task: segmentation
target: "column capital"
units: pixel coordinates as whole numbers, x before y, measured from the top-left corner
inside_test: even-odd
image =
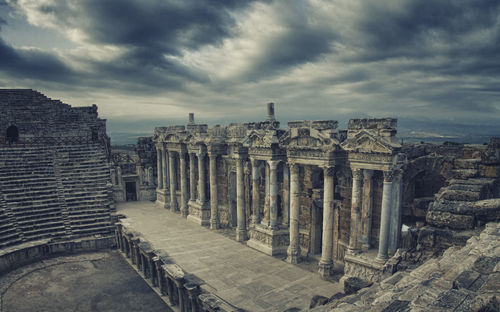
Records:
[[[368,169],[363,169],[363,175],[364,179],[371,179],[373,176],[374,170]]]
[[[214,159],[217,158],[217,157],[219,154],[215,152],[208,152],[207,154],[210,159]]]
[[[267,163],[268,163],[271,170],[276,170],[278,165],[281,161],[282,160],[268,160]]]
[[[323,165],[324,175],[325,176],[333,176],[335,172],[335,166],[333,165],[325,165],[324,167]]]
[[[196,155],[198,158],[202,158],[205,157],[206,153],[207,152],[197,152]]]
[[[256,166],[260,160],[254,157],[249,157],[252,167]]]
[[[384,178],[384,182],[389,182],[389,183],[393,181],[395,175],[395,171],[394,170],[391,170],[387,171],[383,171]]]
[[[352,168],[352,173],[353,179],[356,179],[361,180],[363,177],[363,173],[364,169],[358,168]]]
[[[291,174],[292,172],[296,174],[297,173],[298,173],[299,168],[299,164],[298,164],[294,162],[292,163],[288,163],[290,172]]]

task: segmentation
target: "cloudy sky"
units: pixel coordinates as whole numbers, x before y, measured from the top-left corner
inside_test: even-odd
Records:
[[[426,119],[465,124],[500,124],[500,0],[384,0],[372,1],[350,0],[280,0],[274,1],[206,0],[0,0],[0,87],[19,87],[36,89],[51,97],[73,105],[98,104],[100,115],[109,120],[164,120],[165,124],[194,112],[198,121],[214,122],[260,120],[265,117],[265,102],[274,101],[279,120],[306,119],[342,119],[346,116],[391,116],[403,118]]]

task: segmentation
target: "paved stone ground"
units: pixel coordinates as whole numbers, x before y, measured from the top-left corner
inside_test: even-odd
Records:
[[[168,307],[146,283],[126,262],[116,251],[109,251],[59,257],[41,261],[21,268],[0,277],[0,288],[1,302],[0,311],[5,312],[59,311],[63,312],[70,311],[107,311],[111,312],[132,311],[169,311]]]
[[[301,309],[308,308],[311,299],[315,294],[329,297],[338,292],[342,291],[340,284],[322,280],[317,273],[313,273],[275,258],[269,256],[250,248],[227,237],[189,221],[179,215],[158,207],[150,202],[130,202],[117,205],[117,212],[127,217],[124,221],[131,228],[142,235],[155,249],[164,251],[178,265],[188,273],[193,274],[204,281],[212,289],[213,293],[235,306],[250,311],[282,311],[288,308],[296,307]]]

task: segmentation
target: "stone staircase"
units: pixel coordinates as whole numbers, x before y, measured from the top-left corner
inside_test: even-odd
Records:
[[[447,181],[447,185],[441,188],[435,196],[434,200],[429,206],[426,218],[427,223],[433,226],[440,227],[444,227],[456,230],[469,230],[487,222],[496,220],[484,216],[484,209],[480,207],[483,200],[487,200],[498,197],[498,179],[483,177],[480,172],[481,158],[467,157],[454,159],[454,167],[451,171],[452,178]]]
[[[62,148],[56,152],[55,165],[60,174],[61,182],[63,188],[68,220],[72,233],[78,236],[93,234],[103,234],[108,233],[114,229],[111,225],[110,206],[107,184],[110,182],[109,167],[106,156],[102,150],[95,146],[95,148],[83,149],[79,146]]]
[[[441,257],[430,259],[411,272],[400,271],[388,278],[370,287],[362,289],[357,293],[349,296],[342,294],[336,294],[330,299],[330,303],[312,310],[313,311],[437,311],[500,311],[500,297],[498,291],[500,284],[500,247],[498,243],[500,238],[500,223],[489,223],[481,234],[470,238],[464,247],[452,247],[446,250]]]
[[[0,147],[0,248],[21,242],[50,238],[62,238],[86,236],[94,234],[108,234],[112,231],[108,195],[106,186],[109,181],[109,169],[106,157],[100,145],[45,146],[41,145],[26,147]]]

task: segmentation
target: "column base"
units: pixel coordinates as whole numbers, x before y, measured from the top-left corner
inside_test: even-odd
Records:
[[[181,216],[183,217],[187,217],[189,213],[189,211],[187,205],[186,206],[186,207],[181,209]]]
[[[170,198],[169,191],[165,189],[162,189],[158,190],[157,188],[156,193],[156,204],[158,205],[162,208],[168,208],[170,205]]]
[[[320,261],[318,265],[318,272],[322,279],[327,279],[332,276],[333,272],[333,261],[326,262]]]
[[[241,242],[247,240],[247,231],[243,229],[237,229],[236,232],[236,241]]]
[[[295,249],[288,248],[287,253],[287,257],[286,262],[293,264],[295,264],[299,263],[301,259],[300,256],[301,253],[300,248],[293,248]]]
[[[202,204],[196,201],[189,201],[188,203],[189,213],[187,217],[187,219],[200,225],[205,226],[209,226],[210,224],[210,206],[208,202]]]
[[[210,228],[211,230],[215,230],[219,228],[219,223],[217,219],[210,219]]]
[[[384,267],[387,260],[384,260],[376,258],[376,250],[372,249],[370,251],[356,255],[345,255],[344,260],[344,276],[349,277],[356,277],[367,281],[378,282],[383,279],[391,275],[387,270],[384,270]]]
[[[279,255],[286,255],[289,244],[289,233],[288,229],[273,229],[269,227],[260,224],[256,224],[250,231],[250,238],[248,242],[247,241],[247,246],[260,251],[268,255],[274,256]]]

